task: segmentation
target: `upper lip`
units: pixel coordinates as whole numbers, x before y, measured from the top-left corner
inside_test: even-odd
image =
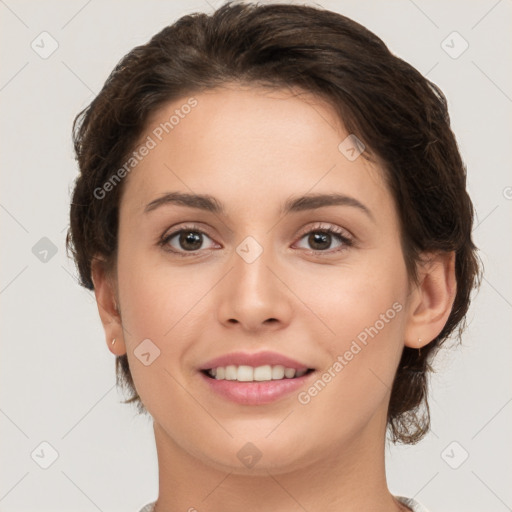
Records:
[[[207,370],[219,367],[225,367],[229,365],[246,365],[256,367],[267,365],[281,365],[287,368],[292,368],[298,370],[303,370],[310,369],[310,367],[284,355],[270,351],[263,351],[255,353],[234,352],[217,357],[206,362],[200,367],[200,370]]]

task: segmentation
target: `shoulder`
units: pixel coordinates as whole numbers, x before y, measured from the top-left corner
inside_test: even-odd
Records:
[[[412,512],[429,512],[424,506],[415,500],[414,499],[401,496],[395,496],[396,499],[411,509]]]
[[[155,502],[152,502],[143,507],[140,511],[141,512],[153,512],[153,510]]]

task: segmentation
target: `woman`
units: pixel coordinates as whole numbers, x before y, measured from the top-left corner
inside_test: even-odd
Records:
[[[228,3],[211,14],[186,15],[123,58],[92,103],[75,118],[75,148],[80,169],[73,195],[68,241],[84,286],[94,290],[109,349],[116,357],[118,382],[133,394],[129,401],[152,416],[159,463],[159,496],[143,512],[266,510],[381,511],[426,510],[419,502],[389,493],[383,456],[387,431],[394,442],[417,443],[428,431],[427,375],[429,363],[446,338],[463,325],[480,269],[471,236],[474,209],[465,188],[466,172],[450,126],[444,94],[408,64],[391,54],[382,41],[364,27],[339,14],[308,6]]]

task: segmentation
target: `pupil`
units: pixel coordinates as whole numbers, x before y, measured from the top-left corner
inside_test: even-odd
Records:
[[[200,248],[202,243],[200,237],[197,233],[191,232],[183,233],[180,237],[180,244],[186,249],[192,250],[196,250]],[[192,247],[186,245],[190,243]]]
[[[311,245],[315,251],[316,250],[325,249],[329,247],[330,235],[327,233],[322,233],[318,232],[311,235],[310,236],[310,241]],[[318,247],[317,247],[318,243],[322,246]],[[324,245],[323,247],[322,245],[323,243]]]

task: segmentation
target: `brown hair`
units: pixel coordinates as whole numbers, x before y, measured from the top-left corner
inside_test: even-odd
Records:
[[[427,378],[432,357],[458,326],[459,340],[464,326],[472,289],[479,284],[480,265],[472,239],[473,207],[466,190],[466,173],[450,123],[446,100],[441,90],[410,65],[392,54],[380,39],[361,25],[342,15],[316,7],[280,4],[261,5],[229,2],[210,15],[199,13],[184,16],[152,37],[147,44],[136,47],[119,62],[92,103],[75,117],[73,128],[74,147],[80,170],[73,193],[67,243],[76,263],[82,285],[92,291],[91,260],[100,254],[113,269],[117,256],[118,211],[123,182],[111,189],[106,198],[98,198],[95,192],[122,166],[133,150],[151,114],[170,101],[231,82],[280,88],[295,87],[327,100],[349,131],[365,143],[364,157],[381,161],[400,216],[403,253],[410,278],[416,280],[416,266],[423,251],[455,251],[457,291],[451,313],[441,333],[420,351],[404,347],[393,385],[388,411],[388,425],[393,442],[415,443],[425,435],[431,425],[427,397]],[[116,357],[117,382],[130,390],[133,395],[127,402],[136,402],[140,412],[145,411],[131,377],[127,356]]]

